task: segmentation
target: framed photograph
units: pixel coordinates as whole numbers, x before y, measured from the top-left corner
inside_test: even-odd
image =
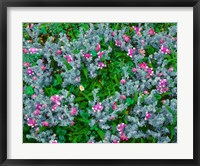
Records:
[[[0,122],[0,160],[1,165],[112,165],[200,165],[199,158],[199,107],[198,101],[199,97],[199,63],[200,21],[200,0],[191,1],[187,0],[174,1],[170,0],[150,1],[140,0],[126,1],[114,0],[103,1],[97,0],[93,1],[43,0],[39,1],[33,0],[7,0],[1,2],[1,23],[0,89]]]

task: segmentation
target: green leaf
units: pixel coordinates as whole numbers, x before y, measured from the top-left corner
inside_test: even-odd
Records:
[[[130,99],[132,98],[128,98],[127,97],[126,102],[128,106],[134,103],[134,100]]]
[[[29,95],[33,95],[34,93],[34,91],[32,87],[31,86],[27,86],[25,92],[25,94]]]
[[[100,129],[98,129],[97,132],[102,140],[103,142],[104,138],[104,132]]]
[[[83,72],[86,78],[87,80],[88,78],[88,69],[87,68],[83,68]]]
[[[94,58],[95,56],[96,58],[97,54],[96,50],[92,50],[91,53]]]

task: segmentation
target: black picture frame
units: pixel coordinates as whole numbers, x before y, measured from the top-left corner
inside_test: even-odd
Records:
[[[200,165],[200,128],[199,97],[200,91],[199,84],[200,62],[199,58],[200,54],[200,0],[122,0],[56,0],[1,0],[0,5],[0,52],[1,50],[0,57],[0,164],[5,166],[10,165],[56,165],[72,165],[76,166],[81,165],[116,165],[114,166],[123,165],[133,165],[137,166],[142,165],[156,165],[169,166],[167,165],[176,166],[180,165],[191,166],[196,166]],[[193,48],[194,53],[193,56],[194,59],[193,64],[193,86],[194,84],[193,93],[194,98],[193,103],[194,104],[193,111],[193,147],[193,151],[194,159],[151,159],[121,159],[117,160],[107,159],[98,160],[90,159],[78,159],[74,160],[70,159],[55,160],[37,159],[36,160],[30,159],[26,160],[20,159],[7,159],[7,82],[7,38],[7,8],[10,7],[65,7],[63,6],[70,7],[193,7],[193,29],[194,27],[193,40],[194,41]]]

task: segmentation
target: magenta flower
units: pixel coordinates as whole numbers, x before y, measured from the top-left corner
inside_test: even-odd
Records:
[[[41,68],[44,72],[46,70],[46,66],[42,65],[44,66],[41,66]]]
[[[62,50],[57,50],[56,53],[58,55],[62,54]]]
[[[74,107],[72,107],[70,113],[73,117],[77,112],[77,109]]]
[[[120,139],[123,141],[128,141],[128,136],[127,138],[124,132],[123,131],[120,135]]]
[[[126,96],[124,95],[120,95],[120,99],[125,100],[126,100]]]
[[[132,68],[132,70],[135,74],[137,72],[137,68]]]
[[[88,59],[93,55],[89,53],[87,54],[83,54],[84,57]]]
[[[51,101],[58,105],[60,105],[60,103],[61,99],[63,98],[58,95],[53,95],[55,96],[51,96]]]
[[[150,93],[146,90],[144,90],[144,94],[148,94]]]
[[[50,140],[51,145],[52,144],[54,144],[58,143],[57,140]]]
[[[40,110],[42,108],[42,104],[40,103],[39,103],[35,106],[37,107],[35,108]]]
[[[56,104],[53,105],[51,110],[54,111],[56,110],[58,105]]]
[[[26,71],[28,75],[33,75],[34,73],[32,69],[30,68],[29,67]]]
[[[157,85],[157,90],[158,90],[160,94],[167,92],[169,89],[167,86],[167,80],[165,79],[161,79],[159,82],[158,87]]]
[[[141,28],[137,27],[138,26],[133,26],[134,30],[135,30],[137,35],[140,36],[141,35],[140,30],[141,32]]]
[[[139,63],[139,67],[142,69],[146,69],[147,68],[147,64],[144,62],[140,64]]]
[[[151,28],[150,29],[148,32],[149,35],[155,35],[155,31]]]
[[[107,67],[105,66],[107,65],[102,62],[98,62],[98,66],[101,70],[103,67]]]
[[[128,43],[130,41],[130,37],[125,34],[124,33],[123,37],[126,43],[127,42]]]
[[[113,143],[119,143],[119,140],[113,140]]]
[[[152,76],[153,74],[153,69],[149,67],[147,67],[147,71],[149,76]]]
[[[174,71],[173,70],[173,67],[171,67],[167,70],[170,72]]]
[[[161,39],[159,42],[160,46],[161,45],[164,43],[164,39]]]
[[[26,119],[28,120],[28,126],[31,126],[32,128],[36,126],[36,120],[31,118]]]
[[[103,110],[103,107],[99,101],[97,104],[92,107],[92,108],[94,112],[98,112]]]
[[[121,79],[120,82],[121,84],[125,84],[126,82],[126,80],[125,79]]]
[[[131,57],[131,59],[134,53],[135,55],[136,49],[134,48],[132,49],[130,48],[129,47],[127,55]]]
[[[168,48],[162,45],[160,51],[165,54],[170,54],[171,52]]]
[[[104,54],[103,50],[102,52],[98,52],[98,54],[97,52],[98,58],[102,58],[102,57]]]
[[[153,115],[151,113],[146,112],[145,120],[147,120]]]
[[[49,125],[49,123],[45,121],[43,122],[42,123],[43,126],[48,127]]]
[[[117,109],[117,103],[115,101],[112,105],[112,109],[115,110]]]
[[[126,126],[126,124],[122,123],[120,124],[118,124],[117,129],[118,131],[122,132]]]
[[[40,110],[38,109],[37,109],[32,113],[36,116],[38,116],[40,114]]]
[[[96,48],[96,52],[99,52],[101,47],[100,44],[97,44]]]
[[[24,48],[23,51],[23,53],[28,54],[29,51],[28,50]]]
[[[115,45],[119,47],[121,47],[122,43],[121,41],[117,40],[115,40]]]
[[[29,67],[30,65],[30,63],[28,62],[24,62],[23,66],[24,64],[24,67]]]
[[[72,55],[65,55],[64,57],[66,58],[68,63],[72,62],[73,60],[71,56]]]
[[[38,49],[37,48],[33,48],[33,47],[29,49],[30,54],[34,54],[37,53]]]
[[[115,36],[115,32],[113,32],[110,34],[114,37]]]

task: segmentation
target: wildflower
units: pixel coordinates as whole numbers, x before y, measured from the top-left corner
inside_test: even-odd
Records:
[[[117,129],[117,130],[121,132],[122,131],[123,131],[126,126],[126,124],[122,123],[120,124],[118,124]]]
[[[117,109],[117,103],[115,101],[112,106],[112,109],[115,110]]]
[[[153,74],[153,69],[149,67],[147,67],[147,71],[149,76],[152,76]]]
[[[126,96],[124,95],[120,95],[120,99],[125,100],[126,100]]]
[[[54,111],[56,110],[58,105],[56,104],[53,105],[51,110]]]
[[[157,85],[157,90],[158,90],[160,94],[167,92],[169,90],[167,86],[167,80],[165,79],[161,79],[159,82],[158,87]]]
[[[142,42],[140,43],[145,44],[145,41],[143,40],[140,41]]]
[[[33,114],[36,116],[38,116],[40,114],[40,110],[38,109],[36,109]]]
[[[104,54],[103,50],[102,52],[98,52],[98,54],[97,52],[98,58],[102,58],[102,57]]]
[[[40,110],[42,108],[42,104],[40,103],[39,103],[35,106],[37,107],[35,108]]]
[[[42,65],[44,66],[41,66],[41,68],[44,72],[46,70],[46,66]]]
[[[26,72],[27,72],[28,75],[33,75],[34,73],[32,69],[30,68],[28,68]]]
[[[92,107],[92,108],[94,112],[98,112],[103,110],[103,107],[99,101],[97,104]]]
[[[127,138],[124,132],[123,131],[120,135],[120,139],[123,141],[128,141],[128,136]]]
[[[115,36],[115,32],[113,32],[110,34],[114,37]]]
[[[128,52],[127,55],[131,57],[133,56],[134,53],[135,55],[136,49],[135,48],[131,49],[132,48],[128,48]]]
[[[126,43],[127,42],[128,43],[130,41],[130,37],[125,34],[124,33],[123,37]]]
[[[134,30],[135,30],[137,35],[140,36],[141,35],[140,30],[141,32],[141,28],[137,27],[138,26],[133,26]]]
[[[34,54],[37,53],[38,49],[37,48],[33,48],[33,47],[29,49],[30,54]]]
[[[101,70],[103,67],[107,67],[105,66],[107,65],[102,62],[98,62],[98,66]]]
[[[33,98],[31,99],[34,99],[38,96],[35,94],[34,93],[31,97]]]
[[[173,70],[173,67],[171,67],[167,70],[170,72],[174,71]]]
[[[144,90],[144,94],[148,94],[150,93],[146,90]]]
[[[136,68],[132,68],[132,70],[135,74],[137,71],[137,69]]]
[[[65,55],[64,57],[66,58],[68,63],[72,62],[73,60],[71,56],[72,55]]]
[[[147,68],[147,64],[144,62],[140,64],[139,63],[139,67],[142,69],[146,69]]]
[[[35,130],[35,132],[40,132],[38,131],[40,130],[38,126]]]
[[[121,84],[125,84],[126,82],[126,80],[125,79],[121,79],[120,82]]]
[[[84,87],[81,85],[80,84],[79,89],[82,91],[84,91]]]
[[[49,123],[45,121],[43,122],[42,123],[43,126],[48,127],[49,125]]]
[[[146,113],[145,120],[147,120],[153,115],[151,113],[147,112]]]
[[[110,116],[110,120],[114,120],[115,118],[115,116]]]
[[[148,32],[149,35],[155,35],[155,31],[151,28],[150,29]]]
[[[23,51],[23,53],[28,54],[29,51],[28,50],[24,48]]]
[[[160,51],[165,54],[170,54],[171,52],[168,48],[162,45]]]
[[[113,140],[113,143],[119,143],[119,140]]]
[[[51,145],[52,144],[54,144],[58,143],[57,140],[50,140]]]
[[[77,109],[74,107],[72,108],[71,109],[70,113],[73,117],[77,112]]]
[[[161,39],[159,42],[160,46],[161,45],[164,43],[164,39]]]
[[[96,52],[99,52],[101,47],[100,44],[97,44],[96,48]]]
[[[36,120],[31,118],[26,119],[28,120],[28,126],[31,126],[32,128],[36,126]]]
[[[87,54],[83,54],[83,56],[87,59],[88,59],[93,55],[89,53]]]
[[[23,66],[24,64],[24,67],[29,67],[30,65],[30,63],[28,62],[24,62]]]
[[[51,96],[51,101],[58,105],[60,105],[60,103],[61,99],[63,98],[58,95],[53,95],[55,96]]]
[[[62,50],[57,50],[56,53],[58,55],[62,54]]]
[[[115,40],[115,45],[119,47],[121,47],[122,43],[121,41],[117,40]]]

